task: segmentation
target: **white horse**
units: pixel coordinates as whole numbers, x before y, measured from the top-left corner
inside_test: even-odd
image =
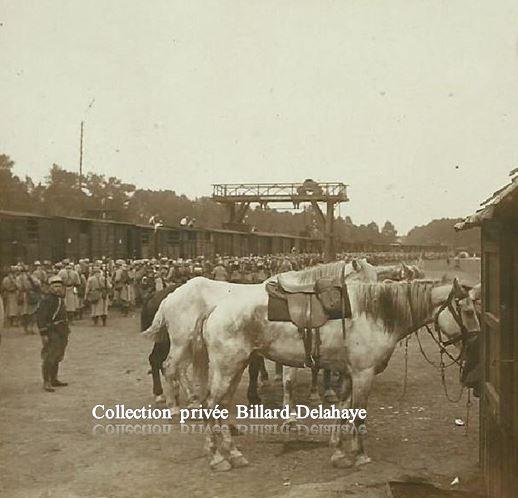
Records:
[[[192,340],[201,325],[204,316],[221,302],[229,298],[236,302],[240,301],[242,295],[252,293],[260,297],[258,304],[262,303],[266,295],[264,284],[237,284],[211,280],[200,276],[192,279],[165,298],[160,305],[152,324],[142,335],[149,338],[153,338],[157,336],[162,326],[166,325],[170,338],[171,345],[169,355],[165,363],[165,391],[168,404],[174,413],[179,412],[179,395],[181,387],[185,393],[189,404],[196,405],[198,401],[191,380],[187,374],[187,369],[192,363]],[[304,275],[309,279],[340,276],[345,263],[345,275],[347,280],[354,279],[365,281],[375,281],[377,277],[374,267],[365,260],[355,261],[349,263],[339,262],[320,265],[303,271]],[[286,275],[301,272],[287,272]],[[311,388],[316,390],[316,385]],[[269,321],[268,326],[273,324]]]
[[[428,282],[380,284],[348,283],[348,289],[353,315],[346,323],[345,341],[343,340],[341,320],[331,320],[321,328],[320,362],[322,367],[346,372],[349,380],[342,394],[343,406],[355,409],[365,408],[374,376],[385,369],[398,341],[427,323],[434,321],[450,339],[462,334],[461,326],[468,332],[479,332],[479,323],[470,297],[455,279],[453,284],[439,286]],[[217,405],[230,407],[234,393],[252,353],[258,352],[268,359],[296,367],[304,367],[305,350],[296,327],[288,323],[267,321],[267,295],[263,286],[243,286],[238,295],[230,296],[216,306],[197,330],[195,341],[194,368],[195,375],[202,383],[202,392],[206,392],[205,406],[212,409]],[[216,434],[213,430],[207,437],[211,468],[215,470],[228,470],[248,463],[235,445],[228,427],[224,426]],[[331,442],[335,450],[331,459],[335,466],[350,465],[341,431],[336,431]],[[371,461],[364,452],[361,431],[357,430],[352,433],[351,448],[357,466]]]

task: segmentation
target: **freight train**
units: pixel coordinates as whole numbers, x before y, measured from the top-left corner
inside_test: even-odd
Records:
[[[241,256],[287,253],[294,251],[301,253],[322,253],[324,243],[323,239],[284,234],[277,234],[257,232],[245,232],[223,229],[208,229],[193,227],[154,227],[123,222],[73,217],[49,216],[0,210],[0,268],[22,261],[28,263],[37,260],[48,260],[53,262],[68,258],[75,260],[82,258],[98,259],[105,257],[120,259],[150,258],[158,256],[187,259],[202,256],[213,259],[216,255],[243,257]],[[391,251],[414,252],[418,255],[422,252],[445,252],[445,246],[394,245],[390,244],[352,243],[337,240],[336,247],[337,252],[387,252]]]

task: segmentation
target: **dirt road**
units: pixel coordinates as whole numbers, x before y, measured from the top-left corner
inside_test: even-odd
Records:
[[[71,384],[51,394],[41,390],[39,364],[40,341],[38,336],[26,336],[18,329],[4,331],[0,349],[0,497],[148,497],[305,496],[380,496],[386,480],[409,477],[427,479],[447,487],[455,476],[460,476],[461,485],[478,475],[478,401],[473,401],[468,430],[453,423],[457,417],[466,420],[466,397],[458,404],[449,403],[444,396],[439,374],[420,357],[415,338],[409,343],[408,390],[404,399],[400,401],[404,372],[404,347],[398,346],[386,371],[377,377],[368,406],[366,448],[374,462],[359,469],[336,469],[330,466],[327,434],[242,434],[236,440],[250,462],[249,467],[220,474],[210,472],[203,450],[204,435],[183,433],[178,424],[157,423],[152,434],[132,433],[107,421],[94,421],[90,410],[97,404],[112,406],[118,403],[134,408],[152,403],[151,380],[147,374],[150,345],[138,336],[137,317],[113,316],[106,328],[94,327],[86,320],[74,325],[61,376]],[[273,384],[263,389],[263,399],[269,407],[281,406],[281,387]],[[298,403],[304,403],[308,389],[309,373],[303,371],[296,391]],[[457,372],[448,372],[448,385],[453,394],[458,394]],[[238,391],[237,402],[245,403],[246,373]],[[425,347],[432,357],[439,359],[431,342],[424,336]]]

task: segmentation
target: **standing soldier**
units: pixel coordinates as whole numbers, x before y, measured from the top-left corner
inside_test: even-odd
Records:
[[[54,387],[67,386],[66,382],[60,382],[57,378],[59,366],[59,362],[63,359],[66,347],[68,343],[68,336],[70,332],[66,308],[64,300],[65,292],[61,278],[57,276],[54,276],[49,279],[49,293],[45,295],[38,308],[37,313],[37,322],[43,345],[41,353],[42,362],[43,390],[50,392],[55,392]]]
[[[77,289],[80,285],[80,278],[78,274],[74,269],[72,264],[67,261],[65,268],[59,271],[58,274],[65,288],[65,297],[64,295],[66,309],[70,321],[73,319],[78,307],[77,293]]]
[[[21,265],[21,271],[17,278],[17,284],[19,291],[19,312],[24,330],[26,334],[34,334],[32,329],[34,314],[35,313],[41,298],[41,294],[39,282],[28,272],[28,267]]]
[[[288,257],[285,257],[283,261],[278,269],[279,273],[281,273],[291,271],[293,270],[293,267]]]
[[[106,323],[108,312],[109,296],[109,292],[111,289],[111,285],[106,275],[101,273],[101,268],[97,265],[93,266],[92,274],[87,280],[85,292],[85,299],[90,303],[91,309],[91,315],[94,325],[97,325],[99,317],[101,317],[102,325],[106,327]]]
[[[129,282],[128,267],[122,259],[117,261],[118,266],[114,274],[114,278],[115,300],[120,308],[121,311],[124,316],[127,316],[129,308]]]
[[[19,310],[18,298],[19,296],[19,288],[17,284],[17,279],[16,274],[17,270],[17,266],[11,266],[9,272],[2,281],[1,289],[4,302],[5,315],[9,321],[9,325],[13,327],[17,325]]]
[[[78,265],[76,266],[76,270],[79,276],[80,283],[77,289],[77,310],[79,319],[83,319],[83,312],[86,305],[85,298],[86,285],[88,273],[88,268],[87,264],[85,260],[80,260]]]
[[[32,276],[37,279],[39,283],[41,291],[44,294],[48,292],[48,277],[47,273],[40,262],[39,260],[34,262],[35,269],[33,272]]]
[[[219,281],[228,281],[228,274],[226,269],[223,264],[222,260],[219,260],[217,264],[214,268],[212,273],[213,275],[214,280]]]

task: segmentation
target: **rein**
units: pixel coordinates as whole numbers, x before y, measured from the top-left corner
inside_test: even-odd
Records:
[[[406,333],[405,352],[405,373],[403,391],[400,400],[406,395],[407,379],[408,347],[409,338],[411,334],[415,334],[417,339],[420,351],[422,355],[429,364],[440,370],[443,389],[447,399],[451,402],[456,403],[461,400],[464,389],[462,385],[459,395],[456,399],[452,399],[449,395],[446,383],[445,374],[445,369],[455,364],[459,365],[459,376],[461,376],[464,367],[463,360],[465,353],[467,341],[470,334],[465,327],[460,309],[460,299],[455,296],[453,287],[446,300],[439,308],[432,318],[424,321],[412,326]],[[443,335],[446,335],[439,325],[439,316],[445,309],[449,310],[460,329],[460,334],[446,341],[443,341]],[[440,350],[440,362],[438,365],[427,356],[422,346],[418,333],[424,327]],[[412,324],[415,324],[415,313],[412,306],[410,282],[406,289]],[[462,340],[461,350],[456,358],[447,351],[446,347],[457,343]],[[445,354],[452,362],[445,364],[444,359]],[[436,337],[430,327],[431,323],[438,337]]]

